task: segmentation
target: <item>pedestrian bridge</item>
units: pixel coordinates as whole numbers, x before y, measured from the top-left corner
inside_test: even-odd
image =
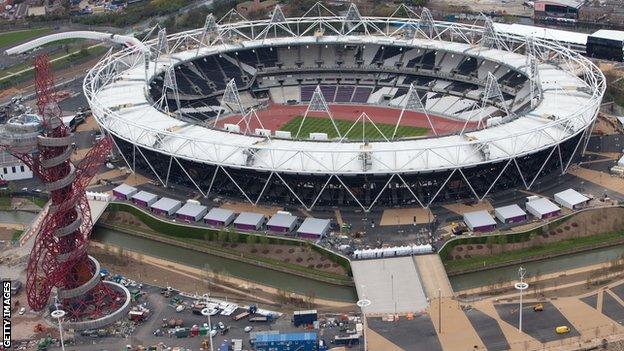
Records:
[[[453,293],[451,286],[439,256],[435,254],[424,255],[404,256],[379,259],[361,260],[352,261],[351,265],[359,300],[368,300],[362,304],[363,313],[369,316],[376,316],[388,314],[398,314],[417,313],[425,311],[429,306],[430,301],[439,297],[452,297]]]

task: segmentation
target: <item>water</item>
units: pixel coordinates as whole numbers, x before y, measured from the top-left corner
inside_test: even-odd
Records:
[[[354,288],[335,285],[321,282],[244,263],[201,252],[174,246],[140,237],[134,236],[106,228],[96,227],[93,234],[93,238],[100,242],[123,247],[129,250],[136,251],[152,256],[194,267],[203,268],[208,265],[211,270],[229,274],[231,276],[254,282],[303,294],[313,291],[318,298],[352,302],[358,299]]]
[[[0,223],[30,225],[38,214],[35,213],[21,211],[0,211]]]
[[[527,269],[526,277],[537,275],[563,271],[571,269],[603,263],[621,257],[624,253],[624,245],[614,246],[557,257],[541,261],[527,262],[521,265]],[[519,264],[506,267],[498,268],[471,273],[462,274],[457,276],[449,277],[450,282],[454,290],[457,291],[489,285],[502,281],[511,281],[517,279]]]

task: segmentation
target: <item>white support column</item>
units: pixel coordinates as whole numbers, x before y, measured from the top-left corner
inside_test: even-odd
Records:
[[[500,50],[511,51],[506,43],[503,39],[498,33],[494,27],[492,20],[486,16],[485,19],[485,23],[483,29],[482,37],[480,43],[481,47],[496,49]]]
[[[178,87],[176,78],[175,73],[175,66],[171,63],[166,69],[164,73],[164,80],[163,84],[161,97],[159,101],[160,108],[162,108],[166,113],[170,113],[173,110],[169,104],[167,96],[169,92],[173,93],[176,106],[175,107],[176,112],[180,117],[181,113],[181,107]]]

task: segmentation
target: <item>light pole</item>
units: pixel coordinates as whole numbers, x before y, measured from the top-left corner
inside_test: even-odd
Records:
[[[519,278],[519,282],[515,283],[515,288],[520,291],[519,312],[519,332],[522,332],[522,323],[523,303],[523,291],[527,289],[528,289],[528,283],[524,282],[524,277],[526,273],[526,269],[522,267],[520,267],[518,271]]]
[[[56,310],[52,311],[50,316],[58,320],[58,324],[62,351],[65,351],[63,333],[62,324],[61,320],[66,314],[67,313],[63,310],[59,309],[58,297],[55,297],[55,304]]]
[[[362,312],[363,324],[363,331],[364,347],[364,351],[368,351],[367,346],[367,338],[366,334],[367,324],[366,315],[364,311],[364,308],[369,306],[371,305],[371,301],[367,299],[363,298],[365,299],[358,300],[356,304],[360,308]]]
[[[211,312],[209,308],[208,307],[207,308],[209,299],[210,298],[206,297],[206,307],[201,311],[202,315],[207,316],[208,320],[208,325],[209,331],[208,331],[210,346],[210,351],[213,351],[213,342],[212,333],[211,316]]]

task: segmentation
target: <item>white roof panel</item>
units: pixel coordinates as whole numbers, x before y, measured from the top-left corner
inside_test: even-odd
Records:
[[[508,219],[523,216],[527,215],[525,214],[527,213],[516,204],[500,207],[495,208],[495,213],[503,217],[504,219]]]
[[[468,212],[463,215],[465,221],[471,228],[475,228],[489,226],[496,225],[496,223],[492,216],[485,210],[479,210],[481,211]]]
[[[575,206],[586,202],[590,200],[588,198],[582,194],[573,189],[567,189],[554,195],[556,200],[558,198],[563,200],[573,206]]]
[[[555,212],[560,210],[560,209],[556,204],[545,198],[540,198],[531,201],[527,203],[527,207],[530,207],[537,212],[542,215],[543,215]]]

